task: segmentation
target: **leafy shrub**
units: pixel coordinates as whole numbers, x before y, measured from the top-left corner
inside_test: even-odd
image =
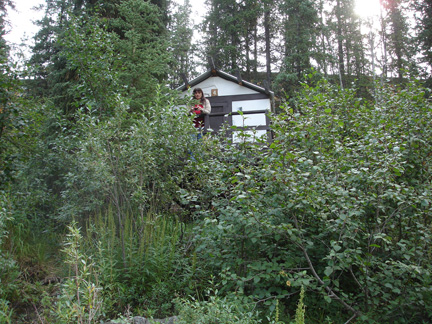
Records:
[[[258,314],[254,309],[254,304],[246,298],[235,295],[229,295],[224,297],[218,296],[218,291],[216,290],[209,296],[207,300],[200,301],[193,298],[189,299],[181,299],[177,301],[179,316],[178,324],[187,324],[191,323],[198,324],[252,324],[261,323]]]
[[[20,272],[17,264],[13,257],[5,247],[5,241],[8,235],[7,226],[7,222],[11,220],[10,212],[7,207],[10,203],[8,196],[4,191],[0,190],[0,269],[2,269],[0,272],[0,323],[11,323],[13,312],[12,308],[10,307],[10,303],[16,296],[17,282]]]
[[[346,321],[357,317],[370,322],[421,323],[432,315],[426,304],[431,300],[430,234],[431,210],[431,156],[432,131],[429,126],[432,112],[430,103],[425,97],[425,90],[412,83],[404,89],[383,88],[378,90],[375,103],[370,103],[355,97],[354,91],[338,89],[322,81],[315,87],[304,86],[296,101],[296,107],[283,107],[283,112],[273,118],[274,141],[266,149],[245,143],[224,147],[216,141],[210,141],[201,168],[201,188],[184,188],[183,197],[193,205],[201,204],[194,211],[195,218],[203,220],[196,225],[196,243],[198,250],[224,286],[224,292],[239,290],[269,305],[277,298],[292,312],[295,308],[293,296],[302,285],[308,289],[308,320],[319,322],[328,316],[334,321]],[[348,311],[346,319],[336,315],[344,310]]]
[[[55,302],[53,310],[54,316],[56,323],[96,323],[103,313],[103,301],[101,297],[101,288],[98,283],[98,275],[97,270],[93,270],[96,266],[91,257],[84,254],[81,246],[82,236],[74,223],[68,227],[69,231],[63,252],[66,254],[66,263],[70,266],[71,274],[62,285],[61,291]]]

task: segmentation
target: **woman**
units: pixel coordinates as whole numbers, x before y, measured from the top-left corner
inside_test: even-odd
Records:
[[[198,101],[197,102],[194,107],[191,108],[190,112],[196,115],[194,119],[194,125],[195,127],[200,129],[201,131],[204,127],[204,115],[206,115],[210,114],[211,110],[211,106],[209,100],[205,98],[204,94],[201,88],[195,88],[193,91],[193,98]]]

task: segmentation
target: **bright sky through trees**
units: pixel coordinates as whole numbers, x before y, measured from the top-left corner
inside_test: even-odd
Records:
[[[379,0],[356,0],[356,4],[355,9],[356,13],[362,17],[363,18],[365,18],[378,15],[380,11],[380,4]]]
[[[32,22],[43,17],[43,11],[36,11],[31,9],[45,3],[45,0],[15,0],[16,11],[9,10],[8,14],[11,25],[10,33],[5,38],[12,44],[19,45],[24,39],[24,43],[28,45],[33,43],[31,39],[37,30],[37,28]],[[356,0],[356,11],[360,16],[364,18],[379,14],[380,7],[379,0]],[[204,16],[206,9],[202,1],[196,0],[189,0],[192,8],[192,17],[195,23],[199,23],[202,16]],[[175,0],[178,4],[183,4],[185,0]]]
[[[28,46],[32,46],[34,42],[32,38],[39,28],[33,23],[43,17],[44,12],[43,10],[37,11],[32,9],[45,3],[45,0],[14,0],[16,10],[8,9],[8,19],[10,23],[9,33],[4,37],[9,43],[12,48],[12,52],[16,53],[23,52],[27,57],[29,50],[20,46],[22,43]]]

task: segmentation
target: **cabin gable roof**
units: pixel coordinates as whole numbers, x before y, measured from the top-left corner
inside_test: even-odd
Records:
[[[243,80],[240,75],[234,76],[227,73],[219,70],[214,69],[206,72],[194,79],[189,82],[186,81],[183,85],[177,88],[177,90],[184,92],[199,85],[204,91],[205,87],[210,89],[213,85],[217,87],[223,84],[223,80],[225,80],[236,84],[236,87],[232,87],[229,94],[226,95],[231,95],[235,93],[240,94],[250,94],[261,93],[265,94],[273,99],[274,93],[268,89]],[[219,95],[225,95],[220,93]]]

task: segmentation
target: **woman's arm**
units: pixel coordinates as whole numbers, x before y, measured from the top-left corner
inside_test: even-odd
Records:
[[[205,101],[203,105],[202,113],[205,114],[210,114],[211,112],[211,105],[208,99],[205,99]]]

